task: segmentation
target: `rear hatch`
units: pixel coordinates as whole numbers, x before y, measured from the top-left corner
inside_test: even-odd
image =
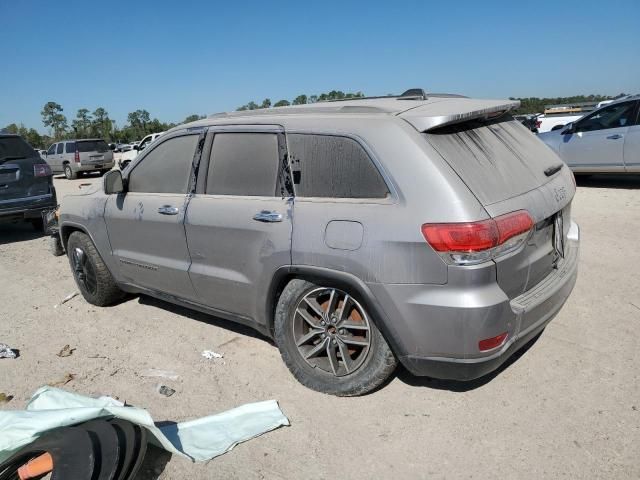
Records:
[[[485,116],[430,129],[423,134],[428,142],[451,167],[470,189],[491,217],[523,209],[528,211],[536,224],[524,250],[496,259],[498,283],[511,299],[518,296],[534,286],[551,273],[562,259],[559,242],[566,237],[570,224],[570,203],[575,190],[571,172],[555,154],[522,125],[508,115],[502,114],[497,118],[489,119]],[[559,241],[554,235],[556,229],[562,230],[562,237]]]
[[[113,154],[104,140],[99,140],[94,139],[90,140],[76,140],[76,151],[79,153],[80,163],[84,165],[102,165],[106,163],[111,163],[113,159]]]
[[[51,176],[35,176],[35,165],[46,165],[45,161],[19,136],[0,136],[0,208],[11,208],[15,206],[15,202],[11,202],[11,200],[42,195],[50,193]]]

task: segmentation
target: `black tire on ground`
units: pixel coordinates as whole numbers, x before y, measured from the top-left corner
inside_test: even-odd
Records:
[[[117,286],[112,276],[99,254],[89,236],[82,232],[76,231],[71,234],[67,242],[67,252],[70,266],[79,289],[86,301],[97,306],[106,306],[115,303],[124,297],[124,293]],[[78,267],[76,261],[80,257],[84,262],[84,271]],[[93,271],[93,281],[82,280],[89,277]]]
[[[77,178],[77,173],[72,170],[69,164],[65,164],[63,168],[64,168],[64,174],[67,180],[72,180]]]
[[[298,347],[294,330],[294,325],[297,309],[307,295],[322,288],[333,289],[327,285],[320,286],[301,279],[294,279],[287,284],[279,299],[276,309],[274,323],[274,336],[284,362],[297,380],[307,387],[320,392],[340,396],[355,396],[365,394],[375,389],[384,383],[394,371],[397,365],[397,361],[386,340],[370,318],[370,312],[364,312],[365,317],[369,319],[369,336],[370,342],[366,356],[360,365],[353,371],[339,376],[309,364]],[[358,302],[358,307],[364,308]],[[337,364],[341,360],[335,360]],[[355,303],[359,301],[354,298]]]
[[[50,253],[54,256],[60,256],[64,255],[65,251],[62,245],[62,243],[59,235],[56,234],[49,237],[48,242],[48,246]]]

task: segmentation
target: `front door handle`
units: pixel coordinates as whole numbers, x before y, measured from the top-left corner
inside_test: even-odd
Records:
[[[623,137],[623,135],[619,134],[615,134],[605,137],[608,139],[615,140],[619,139]]]
[[[281,214],[275,211],[262,210],[253,216],[253,219],[257,221],[264,222],[274,223],[275,222],[282,222],[283,218]]]
[[[168,205],[165,205],[158,208],[158,213],[165,215],[177,215],[179,212],[179,208]]]

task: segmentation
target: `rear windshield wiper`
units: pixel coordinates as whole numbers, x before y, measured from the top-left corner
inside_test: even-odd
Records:
[[[547,168],[544,172],[544,174],[548,177],[549,177],[561,170],[564,164],[560,164]]]

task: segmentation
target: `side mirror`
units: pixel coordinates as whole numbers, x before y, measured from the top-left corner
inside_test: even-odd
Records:
[[[564,130],[560,133],[563,135],[566,135],[575,133],[575,125],[572,121],[571,123],[569,123],[564,126]]]
[[[103,189],[106,195],[116,194],[124,192],[124,184],[121,171],[119,170],[111,170],[104,175],[103,180]]]
[[[133,145],[133,149],[137,151],[141,150],[140,149],[140,146],[138,145]]]

